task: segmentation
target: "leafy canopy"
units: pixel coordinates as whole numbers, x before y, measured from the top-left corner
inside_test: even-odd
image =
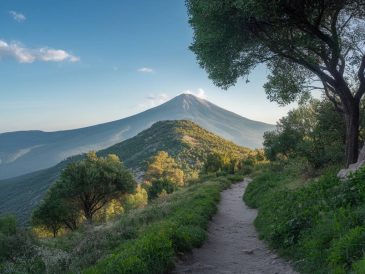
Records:
[[[364,46],[365,34],[365,4],[363,0],[186,0],[190,16],[190,23],[194,30],[194,41],[191,48],[196,54],[200,64],[207,72],[216,85],[227,88],[235,84],[238,78],[245,77],[259,64],[265,64],[271,73],[265,86],[268,98],[281,104],[285,104],[308,97],[309,91],[320,89],[344,116],[346,125],[346,165],[356,162],[358,154],[359,114],[360,101],[365,93],[365,50]]]
[[[226,88],[235,84],[238,78],[247,77],[254,67],[261,63],[265,63],[272,72],[265,87],[269,98],[283,104],[289,103],[313,89],[313,79],[324,83],[330,93],[334,93],[331,97],[337,96],[335,84],[343,75],[344,84],[354,91],[364,79],[363,41],[365,40],[365,30],[363,26],[365,19],[365,5],[364,1],[328,0],[290,0],[187,0],[187,5],[190,15],[190,23],[194,30],[194,41],[191,48],[196,54],[200,64],[208,73],[211,79],[219,86]],[[364,93],[363,88],[358,97]]]
[[[174,159],[174,158],[170,157],[168,153],[164,151],[160,151],[154,156],[152,158],[149,164],[146,172],[144,176],[146,180],[151,182],[155,180],[166,180],[171,181],[178,186],[184,186],[184,172],[179,168]]]
[[[282,118],[277,124],[276,130],[264,133],[264,145],[266,157],[273,161],[279,159],[283,160],[291,158],[302,157],[306,159],[313,167],[318,168],[330,164],[341,163],[343,158],[343,149],[345,141],[345,128],[343,120],[340,114],[336,112],[331,104],[328,100],[321,101],[317,100],[312,100],[307,103],[289,112],[287,116]]]
[[[63,171],[59,179],[49,191],[46,198],[35,211],[33,215],[33,220],[34,224],[40,224],[50,228],[56,234],[62,224],[71,229],[76,226],[80,213],[91,223],[94,215],[94,214],[103,208],[107,203],[123,194],[135,192],[136,187],[136,183],[132,175],[123,165],[117,156],[113,155],[109,155],[105,157],[99,157],[93,152],[87,154],[85,159],[69,164]]]

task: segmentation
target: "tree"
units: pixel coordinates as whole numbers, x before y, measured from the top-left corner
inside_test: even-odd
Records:
[[[341,163],[343,158],[343,151],[345,135],[345,127],[340,114],[334,110],[330,102],[326,101],[313,100],[300,106],[296,109],[289,112],[287,116],[282,118],[277,124],[276,130],[264,133],[264,143],[265,153],[268,159],[273,161],[279,159],[284,160],[290,158],[303,157],[315,168],[319,168],[324,166],[329,163]]]
[[[345,153],[346,165],[356,162],[358,154],[359,120],[359,104],[365,92],[365,50],[364,46],[365,34],[365,2],[360,0],[222,0],[187,0],[186,2],[190,15],[190,23],[194,30],[194,41],[191,48],[196,54],[200,65],[205,68],[213,82],[224,89],[234,85],[239,77],[247,77],[254,67],[265,63],[271,72],[265,87],[268,98],[281,104],[287,104],[314,90],[322,90],[338,111],[342,113],[346,124],[346,140]]]
[[[168,153],[164,151],[160,151],[152,158],[149,164],[146,172],[144,176],[145,180],[151,182],[155,180],[161,180],[159,179],[171,181],[178,186],[184,186],[184,172],[179,168],[174,159],[170,157]]]
[[[148,199],[151,200],[152,200],[160,196],[162,192],[163,193],[170,194],[174,192],[177,188],[177,184],[170,180],[165,178],[160,178],[162,179],[156,179],[154,180],[146,187],[148,195]]]
[[[51,188],[44,199],[36,208],[33,212],[32,217],[32,225],[35,227],[42,227],[52,232],[54,238],[56,237],[60,229],[63,227],[70,229],[71,231],[76,230],[79,224],[80,215],[80,209],[71,201],[62,197],[62,193],[59,192],[57,183],[55,186]]]
[[[206,162],[205,160],[204,170],[206,173],[215,172],[216,172],[222,169],[222,168],[224,164],[221,155],[217,153],[210,153],[207,157]]]
[[[156,155],[152,157],[149,164],[146,172],[144,176],[146,183],[144,186],[146,188],[148,195],[148,199],[151,200],[159,196],[163,192],[169,194],[175,191],[179,187],[184,186],[184,173],[178,166],[173,158],[169,156],[167,152],[163,151],[159,151]]]
[[[35,220],[43,217],[42,221],[57,229],[57,224],[64,222],[70,229],[72,225],[71,218],[63,218],[69,216],[70,212],[83,212],[84,217],[91,223],[93,219],[94,214],[105,206],[110,201],[115,197],[125,194],[134,192],[136,187],[136,183],[132,175],[123,165],[117,156],[111,155],[100,158],[93,152],[87,154],[85,159],[74,163],[70,163],[62,172],[59,179],[50,190],[47,197],[35,213]]]

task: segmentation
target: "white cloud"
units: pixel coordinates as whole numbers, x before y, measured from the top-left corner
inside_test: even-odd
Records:
[[[15,42],[8,43],[0,39],[0,59],[6,57],[14,58],[21,63],[32,63],[36,61],[53,62],[60,62],[64,61],[75,62],[79,62],[80,58],[69,53],[64,50],[60,49],[53,49],[45,47],[32,49],[33,48],[27,48],[23,46],[19,43]]]
[[[168,101],[169,100],[169,96],[167,94],[163,93],[156,95],[151,95],[147,96],[144,102],[139,104],[139,108],[145,109],[154,107],[164,103]]]
[[[136,71],[143,73],[152,73],[155,71],[151,68],[145,67],[141,68],[140,68]]]
[[[22,22],[26,20],[26,16],[24,14],[14,11],[9,11],[10,16],[16,21],[18,22]]]
[[[208,96],[207,95],[204,89],[200,88],[198,88],[195,92],[190,90],[187,90],[182,93],[189,94],[190,94],[202,99],[207,99]]]

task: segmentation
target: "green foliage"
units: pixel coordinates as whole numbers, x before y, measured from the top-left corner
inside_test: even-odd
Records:
[[[192,186],[171,195],[167,199],[167,209],[166,206],[166,200],[164,207],[154,211],[153,204],[145,209],[145,214],[133,216],[131,224],[140,226],[144,224],[141,234],[135,239],[123,243],[109,256],[99,261],[97,265],[83,272],[88,274],[95,273],[163,273],[169,270],[172,266],[172,260],[175,252],[189,251],[194,247],[198,247],[202,244],[206,237],[206,228],[210,218],[216,211],[216,204],[219,200],[219,192],[231,183],[217,178],[217,182],[210,182]],[[157,199],[154,203],[158,203]]]
[[[181,120],[177,121],[164,121],[155,123],[152,127],[144,131],[132,138],[100,152],[99,155],[105,155],[112,153],[117,155],[124,160],[125,165],[134,170],[147,170],[149,164],[148,160],[153,158],[160,151],[164,151],[175,161],[177,165],[184,173],[184,179],[189,180],[195,173],[200,173],[203,168],[207,158],[212,152],[220,152],[235,158],[239,159],[251,152],[250,149],[239,146],[216,135],[187,120]]]
[[[327,62],[336,51],[336,62],[341,57],[344,63],[341,63],[343,71],[339,69],[339,74],[354,74],[351,68],[360,65],[362,53],[360,49],[356,47],[359,41],[364,40],[365,32],[357,29],[364,21],[365,13],[356,11],[363,9],[358,2],[329,1],[308,1],[302,2],[290,1],[258,0],[254,1],[216,0],[205,1],[197,0],[187,0],[186,2],[190,16],[189,21],[194,31],[194,39],[191,49],[197,56],[199,63],[208,73],[211,79],[219,86],[226,88],[236,83],[238,78],[245,77],[260,63],[266,63],[271,71],[266,88],[270,99],[283,103],[288,104],[313,88],[310,81],[314,75],[321,77],[323,72],[330,70]],[[350,75],[349,82],[353,79],[358,83],[356,76]],[[348,46],[351,57],[345,53]],[[322,81],[330,81],[322,77]],[[323,48],[327,52],[320,52]],[[344,27],[339,31],[340,26]]]
[[[184,179],[186,182],[192,180],[197,180],[205,162],[207,155],[214,151],[224,151],[230,155],[235,155],[239,158],[243,155],[250,153],[250,149],[239,146],[203,129],[191,121],[161,121],[153,125],[136,136],[98,152],[98,157],[105,157],[110,154],[114,154],[123,160],[124,165],[135,173],[136,177],[140,177],[141,172],[146,171],[150,159],[159,151],[165,151],[174,159],[178,166],[184,173]],[[79,155],[70,158],[53,167],[16,178],[7,180],[1,181],[0,199],[3,201],[0,207],[0,212],[14,212],[22,225],[26,224],[30,218],[35,206],[41,202],[47,191],[59,177],[59,176],[69,163],[76,162],[85,158],[85,155]],[[30,200],[32,201],[31,206],[28,205]],[[14,190],[16,185],[16,196]]]
[[[363,256],[365,249],[365,227],[356,227],[349,230],[346,234],[341,237],[336,241],[334,243],[330,249],[328,258],[329,264],[333,267],[344,267],[344,269],[348,269],[352,264],[355,261],[359,259]]]
[[[53,237],[56,237],[60,229],[63,227],[69,228],[70,230],[74,230],[78,227],[79,223],[80,213],[78,209],[65,199],[59,194],[56,187],[54,187],[53,190],[49,191],[44,199],[38,206],[34,211],[32,215],[32,223],[33,227],[43,228],[50,231],[53,235]]]
[[[323,0],[317,1],[237,0],[185,0],[190,15],[189,21],[194,31],[194,40],[190,48],[196,55],[199,63],[207,72],[215,84],[226,89],[233,85],[242,77],[248,81],[248,76],[255,67],[264,63],[271,73],[268,77],[268,81],[264,86],[268,98],[283,106],[297,100],[305,101],[313,90],[321,91],[342,114],[346,124],[346,160],[346,165],[356,162],[358,153],[359,107],[361,99],[365,93],[364,81],[365,61],[361,43],[365,38],[365,31],[362,27],[365,21],[365,15],[362,1]],[[296,141],[288,137],[285,141]]]
[[[339,113],[334,110],[330,102],[324,101],[312,100],[304,105],[302,105],[297,109],[290,111],[287,116],[281,119],[277,124],[276,131],[266,132],[264,136],[264,144],[266,157],[271,160],[283,160],[301,157],[306,159],[313,168],[320,168],[329,165],[343,162],[344,155],[345,131],[345,127],[343,119]]]
[[[359,260],[355,263],[353,265],[353,269],[356,274],[364,274],[365,272],[365,255],[363,258]]]
[[[99,211],[115,198],[123,194],[135,192],[136,183],[131,174],[122,164],[117,156],[113,155],[109,155],[104,158],[98,158],[95,153],[89,153],[85,159],[68,165],[62,173],[59,180],[52,186],[44,200],[36,209],[32,217],[32,222],[35,227],[40,226],[50,230],[56,236],[61,227],[67,228],[73,230],[78,227],[82,212],[84,217],[91,222],[95,213]]]
[[[160,151],[154,156],[153,156],[144,175],[144,179],[147,181],[152,182],[156,180],[169,181],[173,183],[177,186],[184,186],[184,172],[179,168],[174,159],[170,157],[168,153],[164,151]]]
[[[181,189],[167,196],[153,200],[150,204],[143,208],[130,209],[117,220],[97,226],[82,226],[76,231],[54,238],[48,238],[34,242],[39,253],[31,253],[27,252],[26,256],[19,253],[15,255],[15,264],[7,260],[4,266],[22,270],[14,273],[110,273],[164,273],[171,269],[174,257],[176,253],[188,251],[195,247],[201,246],[206,238],[206,229],[209,221],[216,211],[221,191],[233,182],[241,180],[243,176],[233,175],[227,178],[215,177],[210,181],[201,182]],[[36,271],[30,272],[23,267],[24,257],[28,258],[29,266],[43,266]],[[32,244],[29,238],[25,243]]]
[[[359,266],[352,265],[362,258],[365,245],[365,236],[364,232],[365,226],[364,218],[365,214],[365,168],[359,171],[346,181],[342,182],[330,172],[304,186],[300,184],[293,185],[292,181],[299,175],[285,168],[278,171],[269,170],[258,176],[247,188],[244,199],[248,205],[260,208],[255,224],[261,237],[267,241],[272,247],[277,248],[280,252],[296,261],[298,269],[305,273],[348,273],[351,269]]]
[[[171,241],[163,232],[158,232],[156,233],[150,233],[143,236],[132,242],[128,242],[121,247],[119,252],[109,257],[104,261],[99,264],[101,267],[85,271],[84,273],[140,273],[140,274],[147,273],[162,273],[172,266],[173,250]]]
[[[148,201],[148,196],[149,198],[147,191],[140,185],[138,185],[136,191],[136,193],[132,194],[126,195],[123,200],[123,205],[126,210],[130,210],[139,208],[143,208],[147,205]]]
[[[0,216],[0,233],[1,233],[7,236],[16,234],[17,229],[17,225],[15,217],[11,215],[2,215],[4,216]]]
[[[36,250],[30,235],[25,231],[17,227],[16,221],[13,216],[7,215],[9,216],[0,216],[0,272],[10,274],[22,273],[37,274],[45,273],[45,265],[39,257]]]
[[[170,194],[176,190],[177,190],[177,186],[173,181],[166,179],[156,179],[158,180],[153,180],[150,184],[145,186],[146,190],[147,188],[148,198],[150,200],[152,200],[158,197],[163,192]]]
[[[210,173],[216,173],[217,176],[224,176],[228,174],[232,174],[239,173],[247,175],[251,173],[254,166],[256,163],[266,160],[261,150],[256,149],[244,155],[238,155],[221,152],[214,151],[208,155],[203,168],[203,173],[209,174]]]

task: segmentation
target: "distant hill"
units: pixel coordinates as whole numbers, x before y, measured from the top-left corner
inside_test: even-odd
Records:
[[[127,140],[100,151],[96,154],[103,156],[110,154],[116,154],[121,158],[126,166],[132,169],[135,173],[139,174],[146,169],[148,160],[159,151],[163,150],[169,153],[186,173],[190,174],[200,170],[208,154],[214,151],[225,152],[231,155],[243,156],[249,153],[251,149],[241,147],[214,134],[187,120],[181,120],[179,121],[166,121],[158,122],[148,129],[143,131],[136,136]],[[32,210],[42,198],[44,194],[47,190],[57,178],[61,171],[69,162],[81,159],[84,155],[79,155],[70,158],[53,167],[14,178],[3,180],[0,181],[0,213],[14,213],[24,223],[29,217]]]
[[[275,126],[247,119],[217,106],[207,101],[188,94],[182,94],[159,106],[130,117],[107,123],[79,129],[53,132],[33,131],[13,132],[0,134],[0,179],[9,178],[53,166],[71,156],[93,150],[98,150],[106,148],[136,135],[156,122],[167,120],[179,120],[186,119],[194,122],[208,130],[240,145],[252,148],[262,147],[263,133],[274,128]]]

